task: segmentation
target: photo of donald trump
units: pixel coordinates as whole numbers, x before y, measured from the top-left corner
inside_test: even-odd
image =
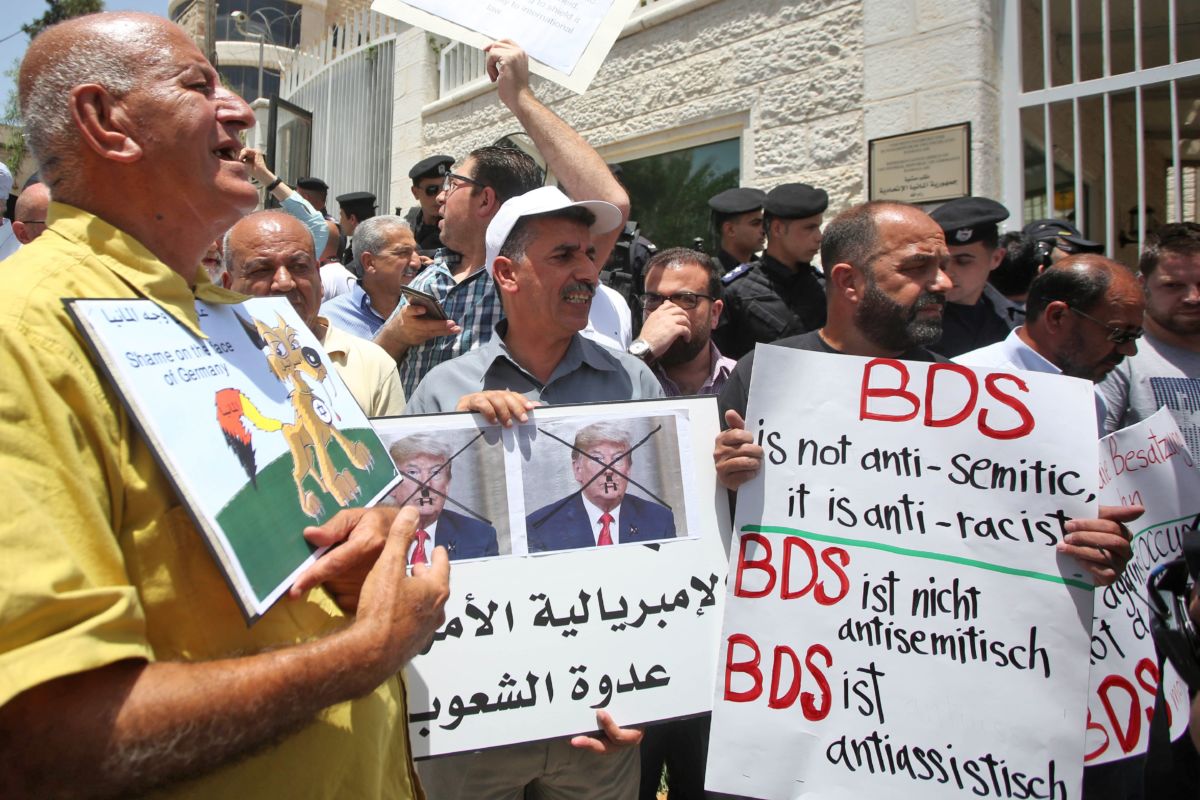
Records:
[[[627,493],[635,455],[629,435],[620,425],[605,421],[584,426],[576,432],[571,457],[572,476],[579,485],[578,490],[529,514],[526,519],[527,547],[531,553],[630,543],[642,543],[676,537],[676,526],[673,511],[664,505]]]
[[[434,546],[445,546],[450,560],[461,560],[498,555],[497,530],[484,519],[446,508],[452,477],[452,459],[455,450],[449,444],[425,433],[398,439],[390,445],[389,452],[402,478],[390,495],[396,504],[413,507],[418,511],[420,519],[408,560],[409,564],[428,563]]]

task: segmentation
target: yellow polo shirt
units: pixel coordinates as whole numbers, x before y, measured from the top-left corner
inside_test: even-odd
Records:
[[[199,336],[194,299],[230,303],[242,297],[211,285],[200,268],[196,291],[134,239],[87,212],[55,202],[49,209],[49,230],[0,266],[0,540],[0,706],[25,690],[55,678],[129,659],[195,661],[237,656],[306,641],[345,624],[344,616],[321,589],[299,601],[283,600],[249,629],[204,543],[111,387],[94,365],[62,302],[63,298],[150,298]],[[402,683],[394,677],[364,699],[327,708],[314,722],[274,747],[206,776],[172,786],[158,796],[178,798],[420,798],[411,766]]]

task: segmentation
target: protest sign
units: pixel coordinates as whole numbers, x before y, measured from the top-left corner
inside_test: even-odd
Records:
[[[762,471],[739,491],[707,772],[707,789],[759,798],[1078,797],[1082,771],[1092,582],[1076,560],[1057,554],[1069,518],[1095,516],[1097,496],[1095,426],[1091,384],[1059,376],[815,353],[758,345],[746,416],[747,427],[766,450]]]
[[[581,94],[590,85],[638,0],[459,0],[451,4],[440,0],[375,0],[371,9],[422,29],[480,49],[497,40],[507,38],[516,41],[529,54],[531,71]]]
[[[1153,568],[1180,555],[1183,530],[1193,525],[1200,508],[1200,475],[1171,411],[1162,408],[1148,419],[1103,438],[1100,443],[1100,471],[1101,501],[1108,505],[1142,505],[1147,510],[1134,524],[1133,557],[1119,581],[1096,591],[1091,654],[1092,663],[1085,759],[1088,764],[1101,764],[1145,753],[1160,675],[1154,643],[1151,637],[1147,581]],[[1187,729],[1189,708],[1188,688],[1169,663],[1165,663],[1161,679],[1169,711],[1171,739],[1179,737]]]
[[[344,507],[368,505],[384,494],[397,473],[361,409],[342,382],[318,342],[285,298],[256,298],[234,305],[195,303],[201,329],[208,338],[199,338],[150,300],[71,300],[68,308],[202,534],[249,622],[258,618],[289,588],[297,574],[317,555],[302,537],[304,526],[323,523]]]
[[[729,525],[712,464],[711,447],[718,429],[714,397],[534,409],[529,423],[505,430],[466,413],[398,418],[375,421],[403,476],[387,501],[417,507],[424,527],[434,524],[433,544],[447,547],[454,566],[445,623],[429,648],[408,666],[410,741],[417,758],[594,731],[596,709],[607,709],[623,726],[709,711],[726,564],[720,529]],[[450,443],[437,458],[452,457],[448,484],[423,473],[417,450],[432,447],[432,439]],[[443,538],[447,510],[469,518],[478,535],[466,536],[461,521]],[[614,519],[597,527],[587,504],[610,509]],[[613,546],[597,546],[607,527]]]

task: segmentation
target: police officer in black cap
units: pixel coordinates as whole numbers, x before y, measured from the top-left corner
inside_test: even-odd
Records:
[[[751,350],[757,342],[769,343],[785,337],[797,335],[822,327],[826,319],[826,302],[823,278],[809,262],[820,250],[823,215],[828,206],[828,194],[823,190],[799,182],[779,186],[767,193],[764,202],[764,223],[767,234],[767,246],[760,261],[741,265],[723,277],[725,310],[713,337],[723,354],[737,359]]]
[[[318,177],[302,177],[297,180],[296,191],[329,221],[333,219],[328,213],[326,207],[328,192],[328,185]]]
[[[345,242],[342,262],[353,273],[361,279],[361,275],[357,274],[352,252],[351,241],[358,224],[376,215],[376,198],[374,194],[369,192],[354,192],[341,195],[336,198],[340,208],[340,218],[339,222]]]
[[[413,230],[418,248],[422,255],[432,257],[435,251],[443,246],[440,236],[438,205],[437,198],[441,191],[445,175],[449,173],[455,159],[448,155],[434,155],[420,161],[411,168],[408,174],[412,182],[411,191],[418,204],[407,212],[405,219]]]
[[[712,224],[718,244],[717,257],[723,272],[728,272],[743,264],[757,260],[757,252],[763,248],[765,240],[765,229],[763,223],[763,209],[766,193],[759,189],[748,187],[727,189],[710,198],[708,204],[712,212]]]
[[[1039,243],[1046,266],[1066,256],[1087,253],[1103,254],[1105,248],[1101,243],[1086,239],[1075,225],[1065,219],[1048,218],[1035,220],[1024,227],[1022,232]]]
[[[984,197],[963,197],[946,202],[929,214],[943,230],[950,255],[950,264],[945,270],[953,285],[947,293],[943,316],[943,333],[940,341],[929,346],[930,350],[950,358],[1002,340],[1025,319],[1023,309],[1008,300],[988,283],[989,274],[1000,265],[1005,253],[999,246],[999,224],[1010,216],[1008,210],[998,202]]]

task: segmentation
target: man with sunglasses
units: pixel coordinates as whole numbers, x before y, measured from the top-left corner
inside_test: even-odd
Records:
[[[441,219],[439,208],[438,197],[442,190],[444,180],[454,163],[454,157],[447,155],[434,155],[420,161],[411,168],[408,174],[412,182],[411,192],[418,205],[408,211],[404,218],[412,228],[419,248],[423,256],[432,257],[437,250],[443,247],[440,235],[439,223]]]
[[[710,338],[722,312],[721,281],[714,263],[704,254],[684,248],[674,248],[657,254],[647,263],[642,304],[644,320],[639,337],[629,348],[629,352],[649,364],[668,396],[717,394],[737,362],[722,355]]]
[[[445,248],[409,286],[436,297],[449,320],[431,319],[421,306],[403,301],[378,333],[375,341],[397,359],[406,396],[412,396],[419,382],[433,367],[476,349],[490,341],[503,312],[491,273],[485,268],[486,230],[504,202],[542,186],[543,174],[532,158],[515,148],[493,146],[476,149],[446,175],[438,202],[441,214],[441,238]],[[512,40],[502,40],[486,47],[488,76],[496,83],[498,96],[532,140],[564,192],[573,199],[603,200],[618,207],[623,224],[594,238],[596,264],[605,264],[629,214],[629,198],[600,156],[581,136],[536,98],[529,85],[528,57]]]
[[[1026,306],[1026,322],[1002,341],[961,355],[955,361],[971,366],[997,367],[1056,373],[1099,382],[1127,356],[1136,355],[1136,340],[1141,337],[1144,302],[1143,294],[1133,274],[1121,264],[1096,254],[1082,254],[1064,258],[1043,271],[1031,283]],[[1096,400],[1099,428],[1102,435],[1106,403],[1097,391]]]

